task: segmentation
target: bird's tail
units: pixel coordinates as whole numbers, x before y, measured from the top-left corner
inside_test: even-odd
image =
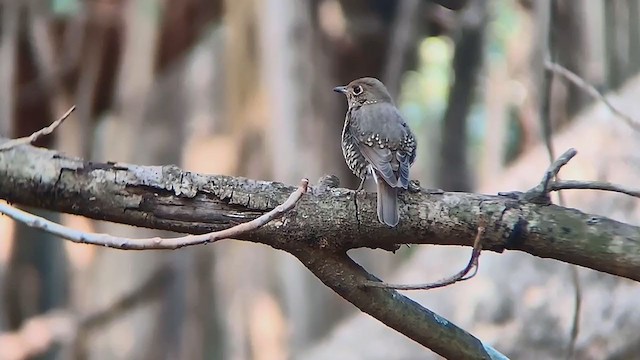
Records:
[[[384,179],[377,179],[377,213],[379,221],[391,227],[393,227],[397,225],[399,221],[399,217],[397,199],[397,190],[395,187],[391,187]]]

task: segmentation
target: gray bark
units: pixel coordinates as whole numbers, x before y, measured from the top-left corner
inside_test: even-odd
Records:
[[[294,251],[300,243],[326,250],[340,251],[362,247],[395,250],[402,244],[471,245],[481,222],[491,225],[483,238],[483,248],[490,251],[519,250],[541,257],[552,258],[640,281],[640,253],[636,252],[640,234],[637,227],[560,206],[523,203],[505,197],[465,193],[430,194],[426,192],[401,194],[401,222],[397,228],[387,228],[375,220],[375,194],[358,194],[348,189],[313,187],[312,192],[304,197],[293,212],[253,233],[244,235],[241,240],[264,243],[278,249]],[[182,171],[174,166],[141,166],[118,163],[93,163],[65,156],[56,152],[27,146],[22,146],[0,153],[0,197],[14,203],[81,215],[96,219],[177,232],[199,233],[222,229],[240,221],[248,221],[283,202],[295,188],[283,184],[225,176],[210,176]],[[331,219],[332,226],[327,226],[326,219]],[[280,237],[284,231],[288,236]]]

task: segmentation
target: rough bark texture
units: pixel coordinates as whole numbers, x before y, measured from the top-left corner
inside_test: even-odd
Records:
[[[375,194],[356,194],[351,190],[318,186],[301,200],[294,211],[241,239],[262,243],[291,252],[302,243],[319,249],[339,251],[362,247],[396,250],[400,244],[472,245],[478,224],[489,224],[483,240],[483,248],[490,251],[521,250],[540,257],[552,258],[640,281],[640,255],[637,250],[640,234],[639,228],[599,216],[586,214],[574,209],[521,203],[504,197],[464,193],[430,194],[426,192],[402,194],[401,222],[397,228],[388,228],[375,221]],[[236,223],[250,220],[284,201],[294,188],[282,184],[223,176],[210,176],[182,171],[174,166],[140,166],[118,163],[93,163],[64,156],[54,151],[24,146],[0,153],[0,197],[14,203],[81,215],[91,218],[172,231],[198,233],[225,228]]]

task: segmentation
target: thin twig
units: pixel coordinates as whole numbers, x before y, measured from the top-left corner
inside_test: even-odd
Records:
[[[391,289],[402,290],[425,290],[447,286],[462,281],[467,280],[476,275],[479,262],[479,258],[482,248],[481,238],[485,230],[485,226],[479,226],[477,231],[471,256],[467,265],[460,271],[451,277],[443,279],[433,283],[409,285],[397,284],[391,284],[383,282],[369,281],[365,282],[363,285],[367,287],[371,287]],[[474,270],[470,275],[469,272],[473,269]]]
[[[569,360],[573,359],[575,351],[576,343],[579,331],[580,325],[580,317],[582,297],[581,283],[576,265],[571,265],[571,271],[572,281],[574,285],[574,301],[575,305],[570,336],[570,341],[569,346],[567,351],[567,355],[566,359]]]
[[[499,195],[536,203],[549,203],[549,192],[565,190],[598,190],[622,193],[631,196],[640,198],[640,190],[627,188],[623,186],[606,182],[596,181],[562,180],[553,180],[557,175],[560,169],[570,161],[577,153],[576,149],[571,148],[564,153],[549,166],[539,184],[524,193],[520,192],[498,192]],[[559,205],[563,206],[562,198]]]
[[[557,176],[561,168],[567,164],[578,152],[573,148],[571,148],[566,151],[558,158],[552,162],[546,171],[545,175],[543,178],[543,185],[544,189],[548,189],[548,185],[550,180],[551,180]]]
[[[235,237],[247,232],[255,230],[280,217],[293,208],[298,201],[307,190],[308,184],[308,179],[302,179],[298,189],[292,193],[286,201],[272,210],[251,221],[222,230],[199,235],[190,235],[174,238],[164,238],[158,237],[137,239],[113,236],[108,234],[92,233],[87,233],[72,229],[16,208],[0,202],[0,212],[23,224],[61,237],[76,243],[98,245],[125,250],[143,250],[176,249],[188,246],[204,244]]]
[[[74,105],[58,119],[48,126],[31,134],[30,136],[10,140],[4,143],[0,144],[0,151],[7,150],[13,147],[26,144],[31,144],[38,140],[41,137],[50,134],[68,118],[75,110],[76,106]]]
[[[556,191],[574,189],[581,189],[598,190],[622,193],[631,196],[640,198],[640,190],[630,189],[623,187],[619,185],[613,184],[607,182],[593,181],[562,180],[560,181],[555,181],[549,184],[548,189],[550,191]]]
[[[583,90],[596,99],[604,103],[607,107],[614,115],[623,120],[636,131],[640,131],[640,123],[635,120],[612,105],[610,101],[599,91],[592,85],[588,83],[578,75],[568,69],[557,63],[547,60],[545,63],[545,69],[561,76]]]
[[[557,159],[551,163],[545,172],[541,181],[539,184],[522,195],[523,200],[535,203],[544,203],[542,204],[550,203],[549,195],[550,189],[550,184],[553,184],[552,180],[557,177],[557,175],[561,168],[567,164],[577,153],[576,149],[571,148],[566,151]],[[547,148],[550,153],[554,152],[547,147]],[[507,195],[509,193],[500,193],[503,195]]]

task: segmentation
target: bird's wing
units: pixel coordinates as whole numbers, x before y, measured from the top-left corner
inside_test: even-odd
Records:
[[[397,161],[394,161],[394,154],[389,148],[381,148],[373,146],[369,146],[363,143],[358,143],[358,147],[365,158],[372,166],[379,176],[392,187],[395,187],[398,182],[398,177],[396,173],[398,169],[398,165]]]
[[[395,152],[398,160],[399,166],[398,186],[405,189],[408,187],[409,179],[409,169],[411,165],[410,159],[410,155],[406,152],[402,151]]]
[[[416,154],[416,140],[413,134],[407,125],[403,122],[403,126],[406,131],[396,154],[399,164],[399,181],[398,179],[399,186],[406,189],[409,183],[409,169],[415,160]]]
[[[399,186],[406,187],[403,183],[408,183],[410,161],[408,154],[402,150],[402,142],[407,133],[405,124],[397,109],[391,104],[376,104],[361,107],[352,113],[353,125],[351,129],[353,135],[357,140],[358,149],[382,179],[393,188]],[[399,181],[403,177],[407,179]]]

